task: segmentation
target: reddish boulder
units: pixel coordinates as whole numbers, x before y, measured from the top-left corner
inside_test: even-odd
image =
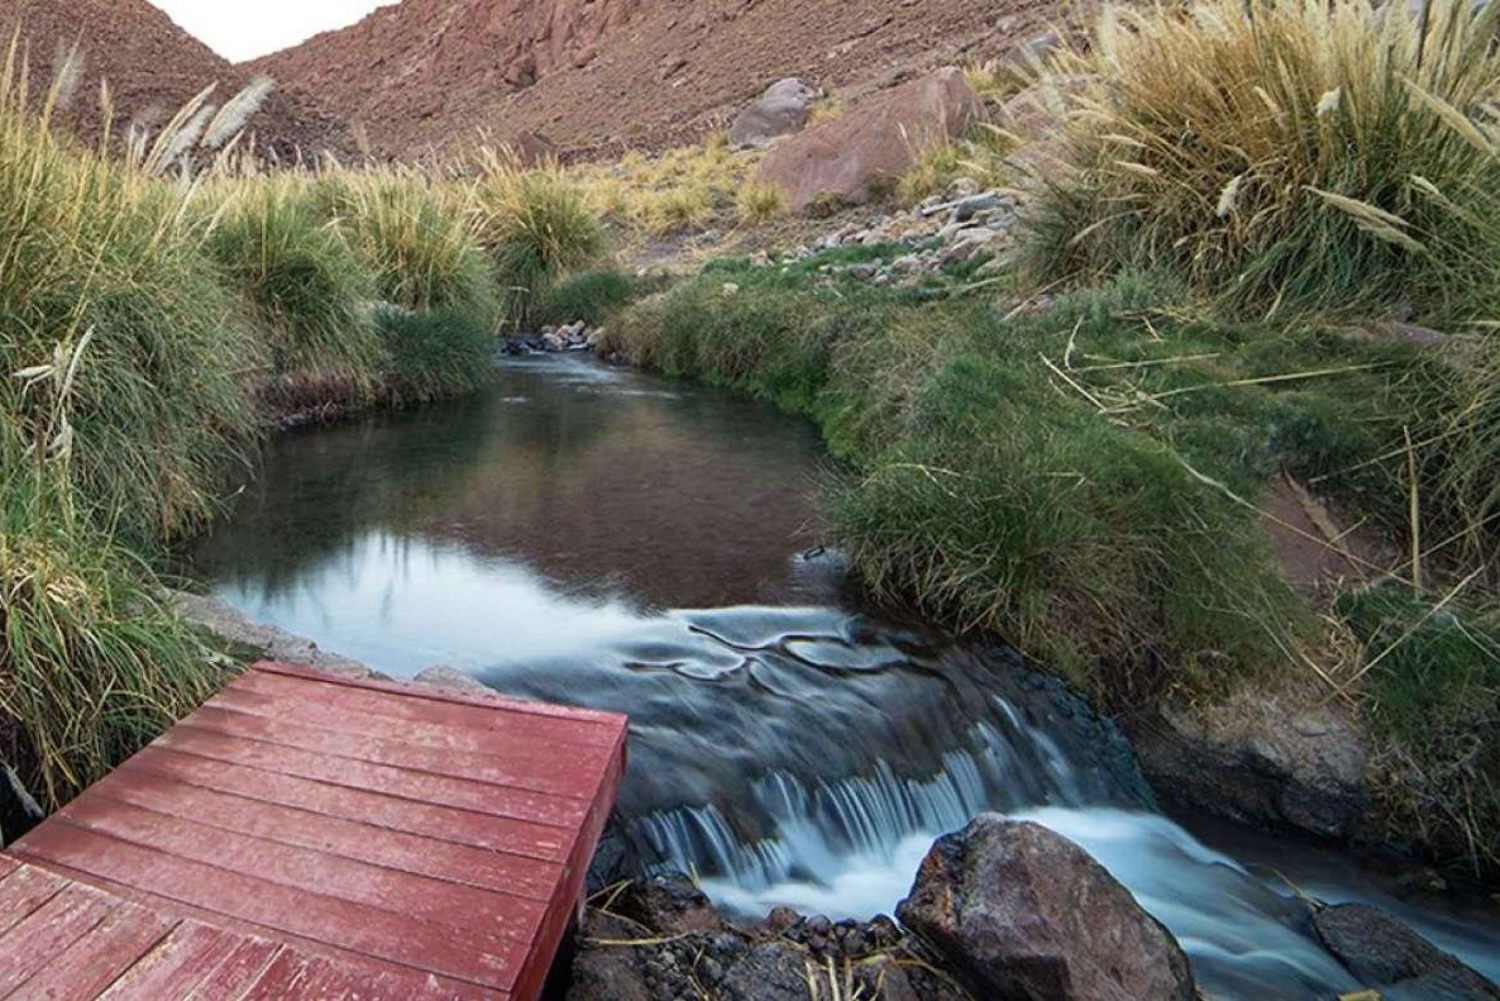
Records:
[[[800,212],[825,199],[861,204],[870,198],[872,182],[901,176],[913,166],[919,154],[933,145],[959,137],[984,116],[983,103],[956,68],[949,67],[900,86],[861,105],[834,120],[807,131],[785,142],[762,161],[759,181],[783,188],[794,210]]]
[[[939,839],[922,863],[910,896],[899,905],[897,915],[904,925],[932,945],[976,997],[1006,1001],[1194,1001],[1196,990],[1186,957],[1174,937],[1138,905],[1131,893],[1080,847],[1040,825],[986,813],[962,831]]]

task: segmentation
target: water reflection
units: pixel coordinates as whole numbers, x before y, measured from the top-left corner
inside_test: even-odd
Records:
[[[302,621],[357,622],[363,649],[378,645],[380,594],[352,582],[394,571],[412,574],[415,589],[426,563],[434,576],[452,572],[444,597],[472,609],[495,597],[488,584],[506,577],[503,566],[545,568],[547,582],[568,595],[623,595],[646,608],[705,607],[787,599],[787,554],[811,543],[811,495],[824,468],[815,430],[768,407],[702,390],[676,390],[639,373],[578,360],[543,359],[507,365],[493,391],[447,406],[400,413],[278,439],[268,449],[261,474],[237,507],[232,523],[217,529],[192,556],[196,566],[250,612]],[[310,576],[323,584],[341,577],[352,581],[339,602],[376,602],[374,609],[340,604],[336,618],[310,606]],[[524,627],[523,614],[494,599],[486,614]],[[409,635],[391,629],[388,641]]]

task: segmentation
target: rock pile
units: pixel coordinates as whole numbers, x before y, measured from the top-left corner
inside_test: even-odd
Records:
[[[725,921],[685,875],[671,874],[632,884],[603,910],[590,910],[580,933],[567,1001],[673,1001],[678,998],[710,998],[728,1001],[806,1001],[810,997],[853,996],[894,1001],[960,1001],[967,997],[948,977],[935,971],[939,958],[885,916],[869,922],[831,921],[825,917],[806,917],[779,907],[766,921],[741,928]]]
[[[537,334],[508,338],[503,349],[507,354],[552,353],[592,351],[596,349],[604,333],[603,328],[590,326],[584,321],[580,320],[560,326],[543,326]]]
[[[830,251],[858,247],[900,246],[906,249],[889,257],[847,264],[832,263],[819,267],[823,274],[852,276],[880,286],[915,287],[950,265],[987,257],[974,275],[981,278],[1002,272],[1008,264],[1008,254],[1015,242],[1013,234],[1023,195],[1014,189],[981,190],[978,182],[966,177],[955,180],[942,195],[933,196],[912,209],[849,224],[791,252],[786,257],[800,262]],[[782,262],[763,252],[752,259],[758,265],[771,266]]]

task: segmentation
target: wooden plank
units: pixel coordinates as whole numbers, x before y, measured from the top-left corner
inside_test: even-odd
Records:
[[[344,732],[385,738],[452,751],[497,755],[525,754],[534,748],[569,754],[611,746],[601,740],[564,741],[557,738],[573,735],[574,728],[571,724],[562,730],[550,719],[507,713],[500,724],[489,728],[405,719],[395,724],[390,714],[378,715],[358,706],[353,692],[337,690],[338,698],[318,697],[326,694],[309,685],[304,694],[270,693],[259,690],[253,674],[221,691],[208,702],[209,706]]]
[[[512,996],[509,992],[479,987],[409,970],[380,969],[350,963],[331,956],[303,953],[289,949],[282,952],[239,1001],[281,1001],[288,998],[315,998],[319,1001],[384,1001],[445,1001],[450,998],[462,1001],[506,1001]]]
[[[274,959],[285,947],[281,944],[257,937],[245,937],[240,940],[230,955],[211,971],[205,979],[185,997],[184,1001],[237,1001],[243,994],[261,975]],[[141,1001],[159,1001],[160,996],[156,999],[141,998]]]
[[[135,754],[120,771],[148,770],[172,780],[269,803],[274,803],[314,813],[485,850],[508,853],[559,863],[565,860],[572,843],[571,831],[444,806],[390,798],[383,794],[278,774],[150,746]]]
[[[26,982],[12,997],[18,998],[45,998],[51,1001],[93,1001],[121,975],[167,936],[177,922],[161,916],[146,908],[122,902],[98,925]]]
[[[602,777],[588,815],[575,838],[562,879],[557,884],[553,900],[544,923],[533,944],[515,992],[521,997],[540,997],[546,979],[578,905],[581,901],[588,869],[599,839],[614,807],[626,764],[626,733],[622,732],[610,770]]]
[[[563,870],[558,864],[397,831],[184,784],[142,768],[125,765],[94,786],[91,795],[104,796],[181,819],[404,871],[546,902]]]
[[[184,997],[191,993],[237,950],[245,940],[231,932],[186,919],[136,961],[101,994],[101,1001],[159,1001],[164,998]]]
[[[388,961],[503,990],[511,990],[527,951],[513,940],[489,936],[468,929],[430,923],[168,855],[102,835],[54,818],[22,839],[12,851],[24,861],[52,862],[108,880],[114,880],[192,906]]]
[[[180,723],[154,742],[154,746],[280,774],[287,774],[370,791],[417,802],[433,802],[448,806],[570,829],[576,828],[587,812],[587,804],[575,799],[493,786],[488,784],[343,759],[332,760],[324,756],[294,748],[240,739]]]
[[[3,854],[0,854],[0,881],[2,881],[18,868],[20,863]]]
[[[545,913],[544,903],[431,878],[207,826],[146,810],[108,796],[102,789],[99,794],[82,797],[62,809],[54,817],[116,839],[239,874],[434,923],[463,927],[530,943]],[[123,873],[112,877],[129,884]]]
[[[12,928],[0,942],[0,997],[9,995],[103,921],[119,904],[114,899],[89,887],[70,884]]]
[[[208,705],[197,711],[182,725],[232,736],[297,748],[328,756],[361,761],[506,787],[584,799],[592,798],[597,777],[607,763],[610,749],[575,746],[564,752],[556,747],[516,747],[503,754],[481,754],[416,745],[399,740],[350,733],[227,710]]]
[[[4,934],[45,904],[68,885],[69,881],[32,866],[22,866],[0,881],[0,936]]]
[[[418,683],[346,678],[309,668],[271,661],[257,663],[248,674],[271,675],[395,695],[408,702],[415,701],[477,707],[491,713],[496,711],[521,713],[530,716],[545,716],[574,722],[597,723],[614,728],[626,720],[622,714],[511,697],[496,692],[480,695],[463,693]]]
[[[478,702],[412,696],[413,688],[371,683],[337,686],[299,676],[290,677],[256,668],[235,680],[231,688],[258,692],[280,698],[294,698],[326,703],[334,701],[329,690],[338,690],[337,705],[348,709],[391,719],[511,734],[530,740],[558,744],[610,745],[621,723],[608,717],[579,719],[537,711],[486,705]],[[392,698],[393,693],[405,697]]]

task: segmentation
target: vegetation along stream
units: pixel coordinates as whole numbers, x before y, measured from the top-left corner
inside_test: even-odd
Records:
[[[597,362],[555,357],[506,361],[492,389],[461,401],[278,438],[233,517],[197,547],[193,563],[217,594],[245,612],[397,676],[448,664],[506,692],[627,712],[633,717],[631,764],[620,807],[629,840],[647,863],[694,870],[722,906],[757,913],[779,904],[845,918],[892,911],[933,838],[989,808],[1036,819],[1084,845],[1181,939],[1206,990],[1221,998],[1305,997],[1358,988],[1341,966],[1298,930],[1302,905],[1286,880],[1326,901],[1367,900],[1389,908],[1490,976],[1500,976],[1500,934],[1483,914],[1454,905],[1405,906],[1350,862],[1223,827],[1189,830],[1160,813],[1123,737],[1059,684],[1027,671],[1007,649],[977,647],[869,618],[845,592],[837,554],[815,548],[810,495],[827,464],[812,426],[764,406]]]

